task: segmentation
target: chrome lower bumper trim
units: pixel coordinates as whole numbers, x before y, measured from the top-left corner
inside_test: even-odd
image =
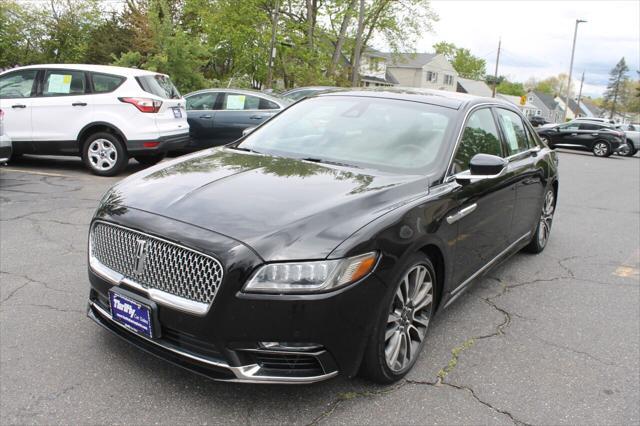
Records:
[[[227,363],[216,361],[199,356],[167,344],[161,343],[137,334],[134,334],[138,337],[163,349],[186,358],[214,367],[227,369],[235,375],[236,379],[213,379],[216,380],[229,382],[248,383],[283,384],[308,384],[326,380],[337,376],[338,371],[335,371],[321,375],[305,377],[288,377],[261,375],[262,369],[259,365],[253,364],[242,366],[231,366]],[[91,302],[90,307],[105,320],[122,328],[131,334],[132,332],[124,326],[112,320],[110,313],[105,310],[95,303]]]

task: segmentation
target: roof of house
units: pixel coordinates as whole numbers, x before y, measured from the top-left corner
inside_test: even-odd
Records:
[[[540,100],[548,109],[553,110],[558,106],[558,103],[555,101],[553,96],[539,91],[533,91],[533,94],[540,99]]]
[[[384,53],[390,61],[389,66],[395,67],[414,68],[421,68],[435,58],[436,54],[432,53],[400,53],[396,54],[392,53]]]
[[[479,96],[492,97],[492,90],[484,81],[468,79],[459,77],[457,81],[458,86],[457,89],[458,92],[467,93]]]
[[[585,97],[581,98],[581,106],[584,111],[585,107],[592,115],[596,116],[600,116],[602,110],[589,99]]]

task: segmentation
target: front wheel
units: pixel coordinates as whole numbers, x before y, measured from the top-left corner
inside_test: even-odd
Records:
[[[555,207],[556,203],[554,189],[547,189],[544,200],[540,217],[535,232],[531,241],[524,249],[525,251],[536,254],[542,252],[546,246],[549,240]]]
[[[82,157],[85,164],[94,174],[101,176],[114,176],[121,172],[127,165],[129,157],[122,143],[118,137],[112,134],[104,132],[100,132],[89,136],[83,146]]]
[[[601,141],[595,143],[592,149],[593,154],[598,157],[609,157],[612,153],[608,143]]]
[[[428,257],[421,253],[416,253],[410,258],[399,279],[395,286],[395,291],[391,299],[381,312],[377,322],[377,326],[372,335],[365,351],[361,372],[363,376],[373,381],[386,384],[394,382],[405,376],[415,363],[424,345],[435,302],[436,274],[432,263]]]
[[[637,152],[637,150],[631,140],[628,140],[627,143],[627,149],[625,153],[623,155],[627,157],[631,157],[635,155]]]

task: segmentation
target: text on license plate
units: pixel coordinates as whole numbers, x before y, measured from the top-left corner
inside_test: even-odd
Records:
[[[139,302],[112,291],[110,291],[109,295],[111,312],[113,320],[121,324],[135,332],[145,336],[149,338],[153,338],[152,317],[152,312],[150,307]]]

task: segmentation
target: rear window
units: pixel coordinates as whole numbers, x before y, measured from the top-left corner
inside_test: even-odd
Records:
[[[153,75],[148,75],[136,77],[136,79],[141,87],[144,91],[166,99],[179,99],[181,95],[168,76],[158,74]]]

